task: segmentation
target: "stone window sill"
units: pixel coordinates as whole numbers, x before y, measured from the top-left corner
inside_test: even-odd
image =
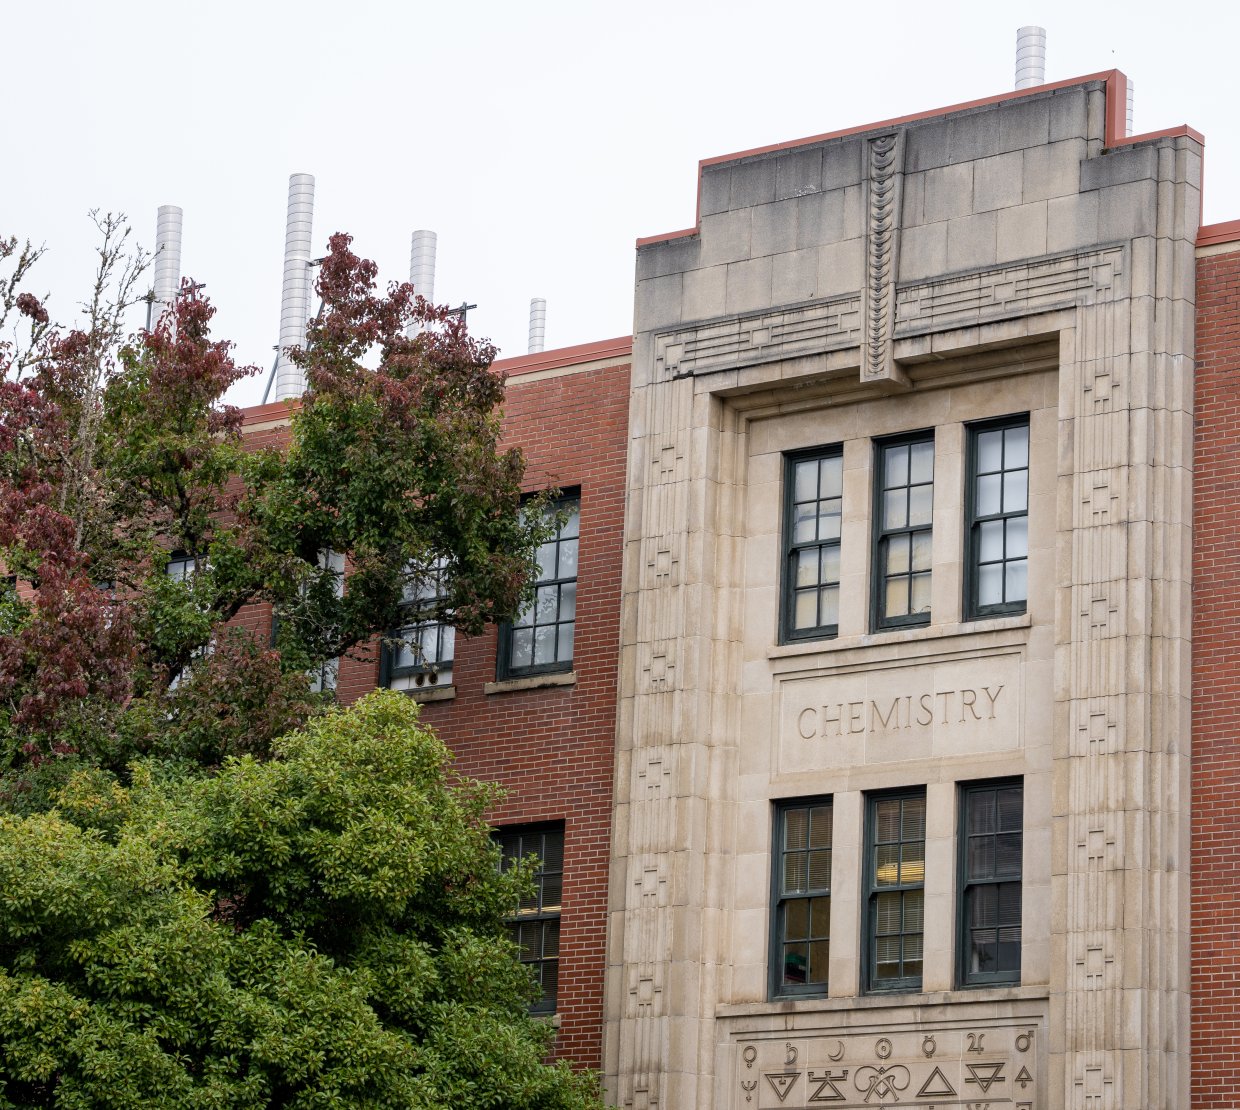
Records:
[[[941,992],[883,993],[845,997],[789,998],[755,1003],[721,1004],[715,1007],[716,1018],[740,1018],[791,1013],[865,1010],[963,1004],[1029,1001],[1039,1002],[1047,1000],[1047,987],[1039,985],[1023,986],[972,988]]]
[[[487,695],[511,693],[519,691],[551,687],[574,686],[578,680],[574,671],[534,675],[485,683],[482,691]]]
[[[456,685],[446,686],[429,686],[409,688],[404,691],[411,699],[420,704],[454,700],[456,696]]]
[[[803,640],[788,644],[774,646],[767,651],[767,658],[772,661],[803,656],[833,653],[866,648],[879,648],[889,645],[916,644],[958,637],[966,637],[982,634],[1027,629],[1031,627],[1031,615],[1026,612],[1021,614],[965,621],[818,640]]]

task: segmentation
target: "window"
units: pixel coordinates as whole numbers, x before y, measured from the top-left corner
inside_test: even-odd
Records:
[[[553,537],[539,547],[537,555],[538,575],[534,600],[514,621],[501,630],[499,670],[501,678],[572,670],[574,644],[580,503],[577,496],[548,505],[548,514],[564,513],[563,522]]]
[[[167,577],[174,581],[191,583],[198,569],[196,557],[179,550],[170,555],[166,569]]]
[[[966,609],[970,618],[1025,611],[1027,596],[1029,432],[1027,415],[1015,419],[973,426],[969,428],[967,512]]]
[[[446,596],[446,561],[440,557],[425,576],[411,580],[406,586],[403,608],[408,621],[391,633],[383,651],[382,684],[395,689],[412,689],[451,684],[455,641],[455,628],[444,620],[425,619],[428,615],[439,611]]]
[[[921,990],[923,953],[926,801],[924,791],[872,796],[868,799],[866,880],[868,889],[867,986],[872,991],[892,990],[911,991]]]
[[[540,862],[533,893],[522,901],[509,922],[512,938],[519,948],[521,962],[530,969],[541,990],[540,997],[530,1006],[533,1013],[552,1013],[556,1010],[564,839],[563,824],[557,825],[503,829],[497,831],[496,837],[501,849],[501,865],[505,870],[518,861],[536,857]]]
[[[772,994],[779,995],[826,994],[830,943],[830,902],[832,854],[832,808],[830,800],[782,803],[777,807],[775,828],[773,957]]]
[[[880,629],[928,624],[931,604],[932,529],[934,446],[932,435],[924,435],[876,444],[874,598],[874,627]]]
[[[967,985],[1020,981],[1021,962],[1021,923],[1023,824],[1023,784],[1017,780],[998,783],[968,785],[961,789],[961,834],[959,838],[961,885],[959,913],[960,929],[960,982]]]
[[[839,608],[841,513],[842,499],[842,453],[839,447],[787,458],[785,476],[785,542],[783,639],[788,640],[834,636],[837,632]]]
[[[323,548],[315,555],[318,568],[330,572],[332,592],[337,599],[344,595],[346,556],[329,548]],[[312,692],[319,693],[335,691],[338,684],[340,661],[338,656],[325,660],[308,672],[309,686]],[[279,642],[281,624],[287,617],[282,618],[279,607],[273,607],[270,640],[273,647]],[[300,590],[303,600],[307,595],[308,587],[304,582]]]

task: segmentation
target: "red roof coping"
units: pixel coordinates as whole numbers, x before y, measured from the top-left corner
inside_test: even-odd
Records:
[[[1199,247],[1240,241],[1240,219],[1203,226],[1199,229],[1196,245]]]
[[[291,414],[293,409],[299,407],[299,399],[283,399],[268,403],[243,407],[242,412],[243,421],[245,425],[270,421]]]
[[[498,360],[493,364],[493,368],[512,376],[615,357],[619,358],[631,355],[632,347],[632,336],[624,336],[615,338]]]

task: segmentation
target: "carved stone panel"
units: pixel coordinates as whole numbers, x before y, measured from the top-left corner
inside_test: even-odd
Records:
[[[781,1032],[737,1035],[729,1046],[731,1058],[730,1105],[737,1110],[787,1110],[821,1106],[833,1110],[869,1110],[874,1107],[988,1107],[992,1110],[1038,1110],[1049,1105],[1043,1064],[1045,1032],[1042,1017],[1023,1019],[1007,1017],[996,1020],[935,1022],[887,1027],[876,1025],[863,1029],[842,1024],[838,1030],[815,1030],[812,1034]]]

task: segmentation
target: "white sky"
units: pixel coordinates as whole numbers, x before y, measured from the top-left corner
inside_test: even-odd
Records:
[[[1048,29],[1048,82],[1119,67],[1136,83],[1135,130],[1151,131],[1188,122],[1207,137],[1205,222],[1240,219],[1240,130],[1235,123],[1240,6],[1232,0],[1113,4],[1084,2],[836,3],[795,0],[621,3],[477,0],[467,3],[216,0],[212,3],[7,1],[0,5],[0,42],[7,99],[0,190],[0,231],[48,245],[33,291],[52,291],[52,314],[67,322],[87,289],[97,237],[86,213],[92,208],[127,212],[140,242],[150,246],[160,203],[184,208],[183,273],[205,283],[218,311],[215,334],[236,341],[238,360],[270,367],[277,338],[288,174],[309,171],[317,180],[314,238],[320,249],[336,229],[355,235],[354,250],[378,261],[382,280],[408,278],[410,232],[422,226],[439,232],[436,300],[477,302],[470,329],[495,341],[504,356],[525,353],[529,297],[548,298],[547,348],[630,333],[635,238],[692,225],[698,159],[993,95],[1012,87],[1016,27],[1038,22]],[[258,401],[262,377],[233,391],[238,404]]]

